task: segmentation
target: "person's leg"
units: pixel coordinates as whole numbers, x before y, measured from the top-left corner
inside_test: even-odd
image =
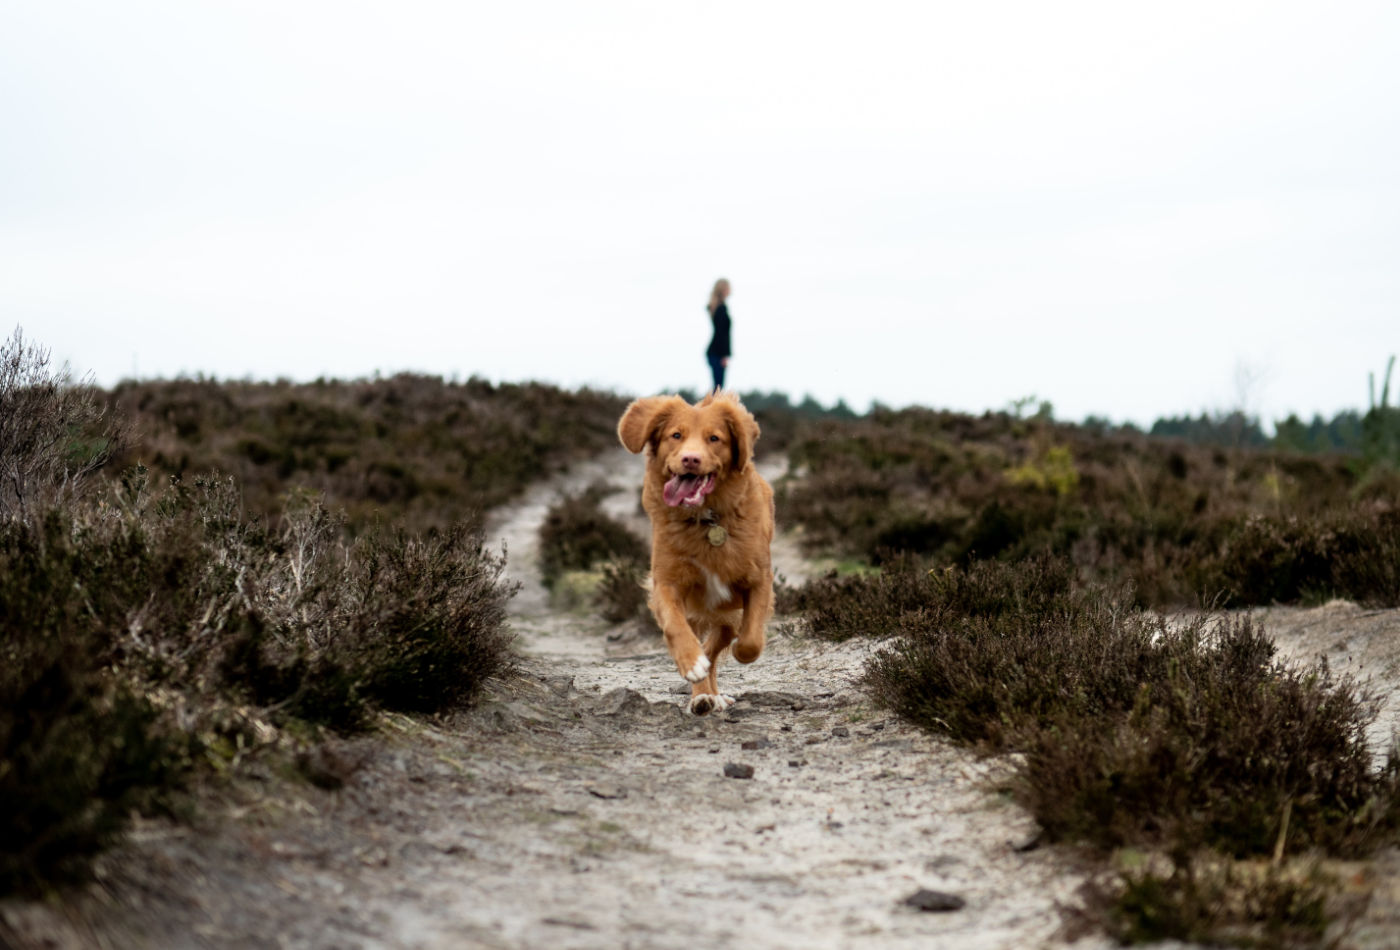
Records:
[[[707,356],[712,371],[712,375],[715,389],[722,389],[724,385],[725,371],[725,367],[723,359],[719,357]]]

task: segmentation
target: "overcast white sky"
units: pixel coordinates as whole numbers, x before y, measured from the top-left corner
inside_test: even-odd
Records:
[[[707,294],[716,276],[731,278],[735,352],[729,384],[865,406],[872,400],[980,411],[1032,394],[1055,403],[1057,418],[1133,420],[1243,406],[1265,418],[1366,407],[1366,376],[1400,348],[1400,7],[1388,2],[767,2],[195,2],[13,0],[0,6],[0,322],[105,384],[133,376],[357,377],[401,371],[602,386],[636,394],[706,384]]]

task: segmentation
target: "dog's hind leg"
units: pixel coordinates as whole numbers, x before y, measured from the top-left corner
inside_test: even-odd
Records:
[[[705,679],[692,685],[692,693],[688,708],[695,715],[705,715],[713,711],[722,711],[734,703],[734,699],[719,692],[717,684],[717,675],[720,658],[723,652],[734,640],[736,636],[734,628],[729,624],[722,624],[711,628],[704,645],[704,654],[710,662],[710,671]]]
[[[765,645],[765,625],[773,611],[773,593],[770,579],[766,579],[744,595],[744,608],[742,621],[732,652],[738,662],[746,664],[754,662],[761,654]]]

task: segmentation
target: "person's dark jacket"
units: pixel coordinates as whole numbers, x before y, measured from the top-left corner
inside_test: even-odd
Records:
[[[730,319],[725,302],[721,301],[711,315],[714,327],[714,333],[706,353],[709,358],[726,358],[731,356],[730,325]]]

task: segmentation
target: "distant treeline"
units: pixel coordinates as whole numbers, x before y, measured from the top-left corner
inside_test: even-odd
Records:
[[[1369,461],[1384,461],[1400,465],[1400,407],[1388,405],[1389,386],[1388,381],[1367,412],[1347,408],[1328,419],[1316,413],[1307,423],[1294,414],[1274,422],[1274,435],[1267,434],[1260,419],[1238,410],[1168,416],[1157,419],[1145,432],[1148,437],[1178,440],[1201,446],[1270,449],[1296,453],[1354,455]],[[773,441],[786,445],[791,436],[789,423],[820,420],[854,420],[870,414],[857,412],[841,399],[829,408],[808,394],[795,404],[786,393],[754,391],[740,394],[744,402],[763,422],[766,417],[774,433]],[[1083,421],[1082,428],[1100,434],[1135,434],[1143,431],[1131,423],[1118,423],[1092,415]],[[1008,414],[1021,417],[1028,408],[1038,408],[1035,417],[1048,421],[1053,417],[1053,405],[1030,398],[1015,403]],[[890,408],[877,404],[870,412],[888,412]]]
[[[1276,422],[1273,438],[1264,433],[1259,419],[1240,411],[1204,413],[1197,417],[1187,415],[1159,418],[1148,431],[1149,436],[1183,440],[1192,444],[1240,448],[1266,448],[1303,453],[1355,455],[1367,462],[1386,462],[1400,465],[1400,407],[1390,405],[1390,387],[1395,358],[1391,356],[1378,395],[1373,374],[1370,380],[1370,406],[1366,412],[1343,410],[1329,420],[1316,413],[1308,423],[1293,414]],[[1102,420],[1089,419],[1085,425],[1102,430],[1112,426]]]
[[[1354,410],[1343,410],[1329,420],[1315,414],[1310,422],[1304,422],[1295,413],[1275,423],[1275,434],[1271,437],[1265,433],[1258,419],[1239,412],[1176,416],[1157,419],[1148,431],[1149,436],[1180,439],[1194,444],[1230,447],[1273,448],[1293,452],[1347,454],[1394,458],[1394,452],[1386,453],[1386,432],[1393,433],[1400,429],[1400,408],[1374,407],[1365,413]]]

